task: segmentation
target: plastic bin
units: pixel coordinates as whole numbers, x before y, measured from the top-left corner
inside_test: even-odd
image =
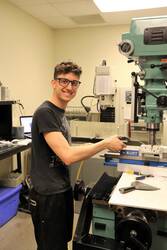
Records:
[[[21,184],[16,187],[2,188],[0,188],[0,227],[1,227],[6,223],[13,217],[17,214],[18,207],[19,203],[19,197],[20,191],[22,187],[22,185]]]

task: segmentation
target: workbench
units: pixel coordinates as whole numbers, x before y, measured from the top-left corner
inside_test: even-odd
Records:
[[[128,193],[123,194],[119,192],[119,188],[130,186],[133,181],[135,181],[136,175],[125,173],[123,173],[112,193],[109,201],[109,205],[118,205],[122,206],[140,208],[167,212],[167,199],[165,199],[167,192],[167,177],[156,176],[154,177],[148,177],[143,180],[140,180],[140,182],[159,188],[159,190],[150,191],[142,190],[134,190]]]
[[[0,160],[2,160],[10,157],[14,155],[16,155],[17,159],[17,167],[16,172],[21,173],[22,173],[22,166],[21,157],[21,153],[26,150],[31,148],[31,142],[26,145],[14,145],[11,147],[7,148],[3,150],[0,150]]]

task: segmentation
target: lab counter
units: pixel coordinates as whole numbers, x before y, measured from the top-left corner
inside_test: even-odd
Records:
[[[135,181],[136,175],[125,173],[123,173],[120,179],[112,193],[109,201],[109,205],[117,205],[129,207],[133,207],[137,208],[154,210],[159,211],[163,211],[167,212],[167,200],[165,199],[167,192],[167,177],[155,176],[157,177],[148,177],[143,180],[140,181],[140,182],[159,188],[159,190],[154,190],[150,191],[146,190],[134,190],[130,192],[122,194],[119,190],[121,188],[131,186],[131,183]]]

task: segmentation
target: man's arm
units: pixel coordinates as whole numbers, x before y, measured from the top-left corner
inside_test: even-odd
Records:
[[[61,132],[49,132],[44,134],[44,137],[46,141],[49,146],[62,161],[67,165],[73,164],[74,163],[88,158],[103,150],[107,149],[115,151],[119,151],[125,147],[125,144],[115,136],[116,137],[110,137],[103,140],[99,142],[92,144],[84,144],[75,146],[71,146],[62,134]]]

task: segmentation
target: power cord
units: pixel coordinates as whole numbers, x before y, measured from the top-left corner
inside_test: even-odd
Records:
[[[23,115],[24,106],[23,105],[20,101],[21,100],[17,100],[16,103],[17,105],[18,103],[19,110],[22,115]]]
[[[89,96],[85,96],[81,98],[81,101],[80,101],[86,112],[89,113],[91,109],[90,107],[86,106],[85,105],[83,102],[84,99],[89,98],[94,98],[98,99],[93,95],[87,95]]]

